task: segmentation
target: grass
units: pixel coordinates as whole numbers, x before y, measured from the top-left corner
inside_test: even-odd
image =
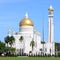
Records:
[[[0,57],[0,60],[60,60],[60,57]]]

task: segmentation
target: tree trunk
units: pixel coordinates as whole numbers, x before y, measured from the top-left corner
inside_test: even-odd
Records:
[[[32,47],[32,55],[33,53],[33,45]]]
[[[32,52],[33,50],[33,45],[32,47]]]
[[[7,42],[7,46],[8,48],[8,44]]]

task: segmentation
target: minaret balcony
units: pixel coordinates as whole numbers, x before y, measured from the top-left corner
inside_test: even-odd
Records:
[[[48,15],[48,17],[53,17],[55,15],[51,14],[53,15]]]

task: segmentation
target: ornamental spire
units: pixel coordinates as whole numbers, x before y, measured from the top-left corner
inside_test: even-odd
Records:
[[[52,8],[52,5],[50,5],[50,8]]]
[[[11,36],[11,31],[12,30],[8,29],[8,36]]]
[[[26,12],[25,17],[28,18],[28,12]]]

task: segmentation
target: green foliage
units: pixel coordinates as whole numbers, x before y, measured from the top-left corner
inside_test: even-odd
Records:
[[[35,46],[35,42],[32,40],[30,44],[31,47],[32,45],[32,51],[34,46]]]
[[[10,50],[12,55],[13,54],[14,54],[16,49],[15,48],[11,48]]]
[[[4,43],[0,41],[0,52],[4,52],[6,48]]]
[[[23,37],[22,35],[19,40],[22,42],[24,38]]]
[[[7,36],[5,38],[5,43],[7,43],[8,44],[10,40],[10,38],[11,37]]]
[[[16,39],[12,36],[11,35],[9,43],[11,46],[12,48],[12,45],[15,40]]]
[[[15,55],[15,51],[16,49],[12,47],[6,47],[6,56],[14,56]]]
[[[5,40],[5,42],[7,45],[8,48],[8,44],[10,40],[10,37],[8,36],[6,36],[4,40]]]
[[[55,47],[59,52],[60,50],[60,43],[55,43]]]
[[[12,45],[15,40],[16,39],[12,36],[10,37],[8,36],[5,37],[5,42],[7,45],[6,49],[5,50],[7,54],[13,54],[15,52],[15,48],[12,48]],[[8,46],[8,42],[9,43],[11,47]]]
[[[34,46],[35,44],[36,43],[32,40],[30,44],[30,46]]]
[[[58,56],[60,56],[60,43],[55,43],[55,52],[57,49],[58,53]]]
[[[7,48],[8,46],[8,42],[11,46],[12,48],[12,45],[15,40],[15,39],[12,35],[11,37],[7,36],[5,38],[5,43],[7,43]]]

